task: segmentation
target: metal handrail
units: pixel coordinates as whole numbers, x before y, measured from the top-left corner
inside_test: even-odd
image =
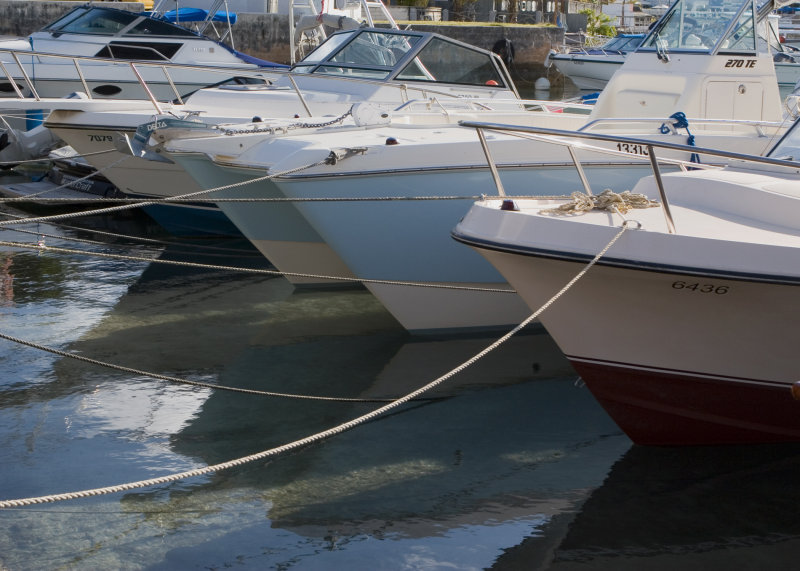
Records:
[[[233,72],[243,76],[263,78],[267,77],[275,79],[286,77],[309,115],[313,116],[295,78],[327,79],[331,76],[300,73],[279,69],[224,67],[149,61],[121,60],[84,56],[71,56],[42,52],[22,52],[0,49],[0,54],[9,53],[14,59],[29,89],[36,99],[40,99],[18,56],[57,59],[71,61],[74,65],[79,79],[91,99],[91,94],[86,80],[81,70],[80,62],[97,62],[113,64],[119,66],[129,66],[133,65],[137,68],[160,68],[178,101],[182,103],[179,93],[169,74],[169,70],[196,70],[228,76]],[[530,100],[514,98],[464,98],[455,93],[438,90],[427,84],[419,86],[405,82],[397,83],[361,78],[335,76],[337,80],[380,87],[387,87],[400,90],[404,101],[410,101],[409,91],[419,92],[427,99],[437,97],[447,100],[469,100],[472,104],[478,106],[482,105],[488,109],[502,105],[539,106],[544,112],[549,112],[553,109],[567,108],[587,110],[591,109],[590,105],[541,100]],[[0,72],[13,84],[19,98],[25,98],[17,87],[16,80],[6,66],[0,60]],[[151,101],[154,99],[151,92],[141,74],[135,73],[136,78]]]
[[[675,143],[665,142],[626,136],[538,127],[474,121],[460,121],[460,125],[473,128],[500,131],[529,133],[551,137],[554,144],[570,145],[570,143],[556,140],[556,137],[598,140],[602,141],[626,143],[633,145],[651,146],[677,151],[721,157],[730,160],[735,160],[765,164],[773,166],[787,167],[800,170],[800,162],[722,150]]]
[[[763,129],[768,128],[779,129],[785,127],[785,123],[780,121],[774,121],[742,119],[730,119],[692,118],[692,127],[699,126],[739,126],[754,127],[759,136],[766,136]],[[673,125],[674,119],[669,117],[661,119],[655,118],[616,118],[610,117],[594,119],[589,121],[578,129],[579,131],[586,132],[601,125],[638,124],[666,125],[673,132],[677,131]]]
[[[406,82],[388,82],[358,77],[336,76],[331,76],[323,74],[310,74],[295,72],[288,69],[281,69],[229,66],[213,66],[142,60],[120,60],[110,58],[83,56],[70,56],[45,52],[36,52],[30,51],[22,52],[6,49],[0,49],[0,54],[6,53],[16,60],[22,74],[25,75],[23,64],[17,60],[17,56],[59,59],[71,61],[105,63],[121,66],[127,65],[133,61],[138,68],[155,68],[181,70],[192,70],[201,71],[223,75],[229,75],[234,71],[237,75],[261,78],[267,76],[272,78],[291,77],[329,78],[334,77],[338,80],[369,85],[390,87],[406,93],[411,90],[442,97],[461,98],[458,94],[440,90],[428,84],[420,85],[410,84]],[[533,100],[529,104],[545,104],[557,106],[558,102],[549,102]],[[4,66],[3,74],[9,81],[13,81],[13,76]],[[515,99],[493,99],[497,101],[523,101]],[[569,106],[578,108],[580,104],[574,104]]]
[[[130,67],[132,71],[139,81],[149,99],[159,114],[163,114],[163,111],[160,106],[158,101],[155,97],[152,92],[149,88],[139,72],[134,62],[129,62]]]
[[[296,82],[294,77],[292,74],[288,74],[287,76],[292,86],[309,117],[314,116],[310,109],[299,87]]]
[[[222,62],[212,66],[200,64],[189,64],[172,62],[141,60],[124,60],[108,57],[67,55],[49,52],[29,51],[24,51],[5,48],[0,48],[0,54],[8,54],[12,57],[17,55],[42,59],[55,59],[74,60],[106,63],[120,65],[125,65],[132,61],[138,66],[159,67],[165,65],[181,69],[194,69],[222,73],[227,73],[233,70],[242,73],[262,74],[266,72],[280,72],[280,69],[262,68],[252,65],[226,65]]]
[[[23,67],[20,61],[16,52],[12,52],[12,56],[18,66],[23,77],[34,98],[38,101],[40,98],[30,78]],[[8,77],[9,81],[13,83],[14,79],[12,77]]]
[[[79,78],[81,83],[88,98],[92,99],[92,95],[84,76],[82,71],[80,67],[80,64],[78,60],[73,60],[74,65]]]
[[[800,162],[791,160],[779,159],[708,148],[624,136],[546,128],[472,121],[460,121],[460,125],[476,129],[500,195],[506,195],[482,131],[488,130],[513,134],[525,133],[538,136],[539,140],[545,139],[552,144],[566,146],[569,151],[587,193],[591,195],[587,180],[574,149],[581,144],[570,141],[576,139],[584,139],[633,145],[640,145],[648,150],[648,157],[662,202],[664,214],[669,232],[675,234],[675,226],[655,150],[657,148],[675,151],[719,157],[728,161],[742,161],[780,167],[786,167],[796,170],[800,169]],[[617,155],[618,151],[593,146],[592,151]]]
[[[23,99],[24,97],[17,84],[15,79],[10,74],[4,64],[4,62],[0,61],[0,71],[2,71],[4,75],[9,81],[10,84],[16,93],[19,99]]]

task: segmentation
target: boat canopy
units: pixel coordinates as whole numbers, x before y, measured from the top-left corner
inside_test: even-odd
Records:
[[[505,88],[513,88],[501,61],[491,52],[432,33],[379,28],[360,28],[335,33],[291,69],[296,73],[336,75],[381,80],[390,80],[489,86]]]
[[[204,9],[184,7],[166,12],[160,18],[170,23],[189,22],[203,22],[209,20],[213,22],[219,22],[235,24],[237,20],[237,14],[232,12],[218,11],[209,17],[209,11]]]

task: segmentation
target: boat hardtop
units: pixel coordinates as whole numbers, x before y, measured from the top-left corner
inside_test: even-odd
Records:
[[[27,37],[28,51],[66,55],[145,61],[158,61],[187,62],[196,58],[196,54],[182,54],[181,50],[187,45],[198,41],[209,42],[222,50],[212,59],[240,64],[249,63],[242,60],[239,53],[226,44],[207,37],[195,31],[173,23],[172,19],[150,12],[135,12],[127,10],[88,4],[75,8],[60,18]],[[187,14],[187,18],[177,20],[188,22],[198,17],[197,13]],[[236,20],[235,15],[228,15],[230,24]],[[274,67],[274,63],[263,61],[262,65]],[[0,42],[0,48],[7,47]]]

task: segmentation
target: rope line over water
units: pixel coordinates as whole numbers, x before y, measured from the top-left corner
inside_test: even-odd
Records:
[[[30,163],[41,163],[52,159],[48,157],[41,157],[36,159],[30,159],[11,161],[0,161],[0,167],[7,166],[12,166]],[[79,155],[72,155],[68,157],[64,157],[69,159],[86,157],[100,155],[115,152],[117,149],[105,149],[107,150],[97,151]]]
[[[0,338],[22,345],[40,350],[63,357],[120,371],[149,377],[174,383],[192,386],[254,395],[303,400],[356,403],[391,402],[395,399],[386,398],[382,399],[376,398],[372,399],[305,395],[248,389],[219,385],[212,383],[190,380],[137,369],[106,362],[46,346],[9,335],[0,332]]]
[[[498,293],[516,293],[514,289],[496,288],[484,288],[427,282],[410,282],[404,281],[321,275],[252,268],[245,268],[233,266],[193,263],[174,260],[164,260],[152,257],[131,256],[127,255],[96,252],[89,252],[81,250],[48,246],[42,243],[37,244],[21,242],[0,241],[0,246],[4,246],[34,250],[42,252],[50,252],[83,255],[122,260],[163,264],[195,268],[238,272],[277,276],[287,276],[369,284],[376,284],[441,289]]]
[[[347,431],[373,419],[412,400],[439,385],[473,364],[500,346],[530,323],[554,303],[588,272],[625,232],[629,227],[625,221],[619,231],[604,248],[573,277],[566,285],[526,319],[496,341],[454,369],[418,389],[375,410],[329,429],[283,445],[229,461],[201,468],[144,480],[100,488],[45,496],[0,501],[0,509],[11,508],[96,496],[119,492],[173,482],[220,471],[294,450]]]
[[[179,199],[186,199],[206,195],[212,192],[234,188],[280,176],[297,172],[323,164],[329,159],[327,157],[314,163],[248,180],[223,186],[163,199],[138,201],[134,203],[85,211],[30,218],[25,219],[25,222],[48,222],[92,215],[116,213],[136,208],[163,203],[175,202]],[[0,227],[21,223],[17,220],[0,221]],[[111,201],[116,201],[116,199],[104,199]],[[19,201],[16,198],[8,201]]]

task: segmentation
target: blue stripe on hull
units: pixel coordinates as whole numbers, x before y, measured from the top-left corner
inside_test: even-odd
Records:
[[[184,237],[195,236],[220,236],[242,238],[242,234],[220,209],[212,208],[198,208],[164,205],[143,206],[143,211],[171,234]]]

